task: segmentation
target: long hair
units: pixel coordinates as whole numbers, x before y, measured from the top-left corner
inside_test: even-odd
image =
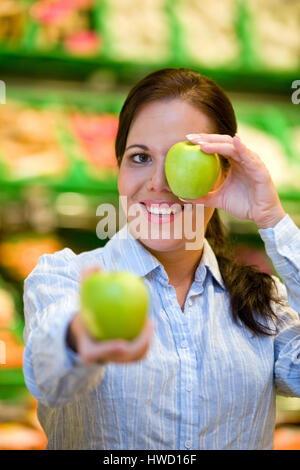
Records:
[[[142,105],[151,102],[178,98],[187,102],[206,114],[214,126],[214,133],[224,134],[234,136],[237,130],[237,124],[235,114],[231,102],[223,90],[211,79],[202,75],[198,72],[184,68],[165,68],[152,73],[141,80],[131,89],[122,107],[119,118],[119,125],[115,145],[116,155],[119,167],[122,160],[130,127],[134,117]],[[254,266],[247,266],[239,264],[235,258],[229,238],[223,225],[217,209],[216,208],[207,226],[205,235],[216,256],[223,280],[230,297],[231,311],[234,322],[241,322],[255,334],[260,335],[267,335],[274,334],[275,330],[269,324],[275,324],[276,315],[272,308],[271,301],[280,302],[276,295],[276,283],[270,274],[261,272]],[[220,155],[222,169],[225,175],[231,166],[228,160]]]

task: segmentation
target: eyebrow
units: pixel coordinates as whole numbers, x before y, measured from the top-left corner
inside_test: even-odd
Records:
[[[144,150],[148,150],[150,149],[146,146],[141,144],[133,144],[131,145],[124,150],[126,151],[133,147],[138,147],[143,149]]]

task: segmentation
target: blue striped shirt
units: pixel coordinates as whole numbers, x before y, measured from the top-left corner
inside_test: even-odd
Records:
[[[230,311],[229,295],[225,288],[214,253],[205,238],[203,254],[182,310],[178,303],[174,287],[168,284],[168,276],[162,265],[133,237],[122,238],[126,226],[103,247],[77,255],[67,248],[51,255],[43,255],[35,268],[24,282],[25,328],[24,374],[28,389],[38,399],[38,417],[48,437],[48,449],[149,449],[153,450],[230,449],[272,449],[275,422],[276,394],[300,396],[300,310],[300,231],[287,214],[275,227],[259,230],[267,252],[284,283],[274,276],[285,305],[277,305],[278,329],[276,336],[255,336],[241,324],[234,323]],[[66,345],[66,331],[72,316],[79,310],[79,286],[81,269],[96,264],[108,270],[129,270],[144,278],[151,292],[151,307],[149,312],[155,328],[150,348],[144,360],[132,363],[83,364],[78,356]]]

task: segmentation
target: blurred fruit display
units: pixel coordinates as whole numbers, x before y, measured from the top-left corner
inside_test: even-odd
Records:
[[[9,422],[7,423],[0,424],[0,450],[44,450],[47,444],[47,439],[44,432],[41,427],[38,429],[18,423]]]
[[[30,11],[31,19],[38,26],[36,36],[36,44],[37,48],[50,50],[59,47],[63,48],[68,53],[78,55],[97,55],[100,50],[100,36],[93,28],[92,20],[91,16],[94,5],[94,0],[38,0],[32,4]]]
[[[58,102],[50,103],[40,106],[8,100],[7,104],[0,109],[0,167],[2,171],[0,175],[0,180],[8,182],[20,182],[41,181],[56,183],[68,181],[76,186],[77,178],[84,186],[85,176],[87,185],[93,178],[97,180],[115,179],[117,167],[114,149],[114,143],[118,125],[118,119],[116,115],[108,112],[92,113],[83,113],[59,106]]]
[[[39,423],[36,416],[36,401],[29,392],[25,384],[22,369],[23,363],[24,345],[22,335],[24,324],[22,314],[22,304],[19,292],[10,283],[6,282],[0,276],[0,450],[16,450],[20,449],[24,450],[45,449],[47,441],[46,436]]]
[[[0,324],[0,328],[6,328],[10,327],[13,323],[15,319],[15,307],[13,299],[11,295],[5,288],[1,287],[0,288],[0,303],[1,309]]]
[[[14,333],[8,330],[2,329],[0,332],[0,338],[1,342],[5,344],[6,348],[5,357],[5,367],[12,368],[18,367],[21,368],[23,363],[23,357],[24,347],[20,340],[16,337]]]
[[[24,280],[30,273],[36,265],[40,256],[44,254],[50,254],[62,249],[63,247],[57,238],[53,235],[35,235],[30,234],[26,235],[16,235],[2,241],[0,245],[0,252],[1,266],[10,272],[11,275],[17,280]]]
[[[16,51],[27,56],[31,54],[37,59],[44,56],[87,60],[99,65],[127,64],[131,63],[147,65],[160,64],[191,66],[201,66],[210,70],[218,69],[226,74],[240,71],[249,72],[253,76],[264,71],[269,72],[283,73],[300,70],[300,50],[299,41],[300,19],[300,3],[295,0],[212,0],[209,3],[197,0],[92,0],[2,0],[0,8],[0,55]]]
[[[170,21],[166,7],[167,2],[164,0],[144,0],[142,3],[135,0],[110,0],[106,2],[106,14],[105,29],[110,42],[110,54],[118,60],[124,61],[161,62],[170,60],[172,54],[171,45],[171,28]]]
[[[103,115],[97,115],[93,114],[85,115],[75,113],[70,116],[71,126],[75,136],[79,141],[84,156],[93,169],[95,174],[103,175],[103,168],[109,168],[115,175],[117,171],[117,163],[114,146],[118,125],[118,120],[117,116],[109,114]]]
[[[58,123],[62,118],[59,112],[40,110],[14,103],[8,103],[0,111],[0,128],[1,154],[2,162],[6,170],[6,176],[8,180],[15,180],[43,176],[57,176],[66,172],[69,165],[68,160],[60,148],[55,129]]]
[[[226,64],[234,64],[236,65],[240,63],[241,45],[236,24],[239,6],[237,1],[233,0],[215,0],[208,2],[200,2],[197,0],[180,0],[175,3],[175,10],[178,21],[182,31],[182,41],[187,55],[192,63],[200,63],[207,66],[220,66]]]
[[[26,12],[24,4],[18,0],[2,0],[0,7],[0,42],[6,43],[10,45],[15,46],[20,42],[24,34],[25,30]]]
[[[279,428],[275,430],[274,447],[274,451],[285,450],[300,450],[300,431],[299,426],[284,426]]]
[[[300,43],[299,39],[300,25],[300,3],[296,0],[288,0],[283,2],[280,0],[252,0],[248,2],[249,12],[252,17],[254,38],[259,64],[271,69],[278,70],[299,69],[300,65]]]
[[[272,179],[278,188],[289,188],[299,192],[300,187],[299,183],[300,179],[300,169],[299,162],[296,158],[292,159],[289,158],[282,142],[278,138],[262,129],[246,124],[241,123],[239,126],[239,134],[245,143],[255,152],[259,154],[270,172]]]

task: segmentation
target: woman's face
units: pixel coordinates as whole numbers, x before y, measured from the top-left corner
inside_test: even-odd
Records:
[[[185,135],[192,133],[213,133],[213,127],[208,117],[196,108],[184,101],[179,99],[150,102],[139,110],[131,124],[122,161],[120,166],[118,182],[119,193],[126,201],[127,208],[122,204],[126,214],[131,232],[149,249],[155,251],[176,251],[188,248],[187,243],[193,242],[192,234],[205,233],[206,227],[215,209],[198,205],[198,216],[196,212],[196,204],[187,206],[173,194],[166,180],[165,169],[165,160],[168,150],[177,142],[186,140]],[[213,189],[215,189],[221,184],[222,178],[221,173]],[[174,204],[175,213],[170,215],[168,207]],[[152,212],[162,212],[163,207],[168,214],[160,215]],[[202,236],[201,246],[193,245],[198,249],[202,248],[203,240]]]

